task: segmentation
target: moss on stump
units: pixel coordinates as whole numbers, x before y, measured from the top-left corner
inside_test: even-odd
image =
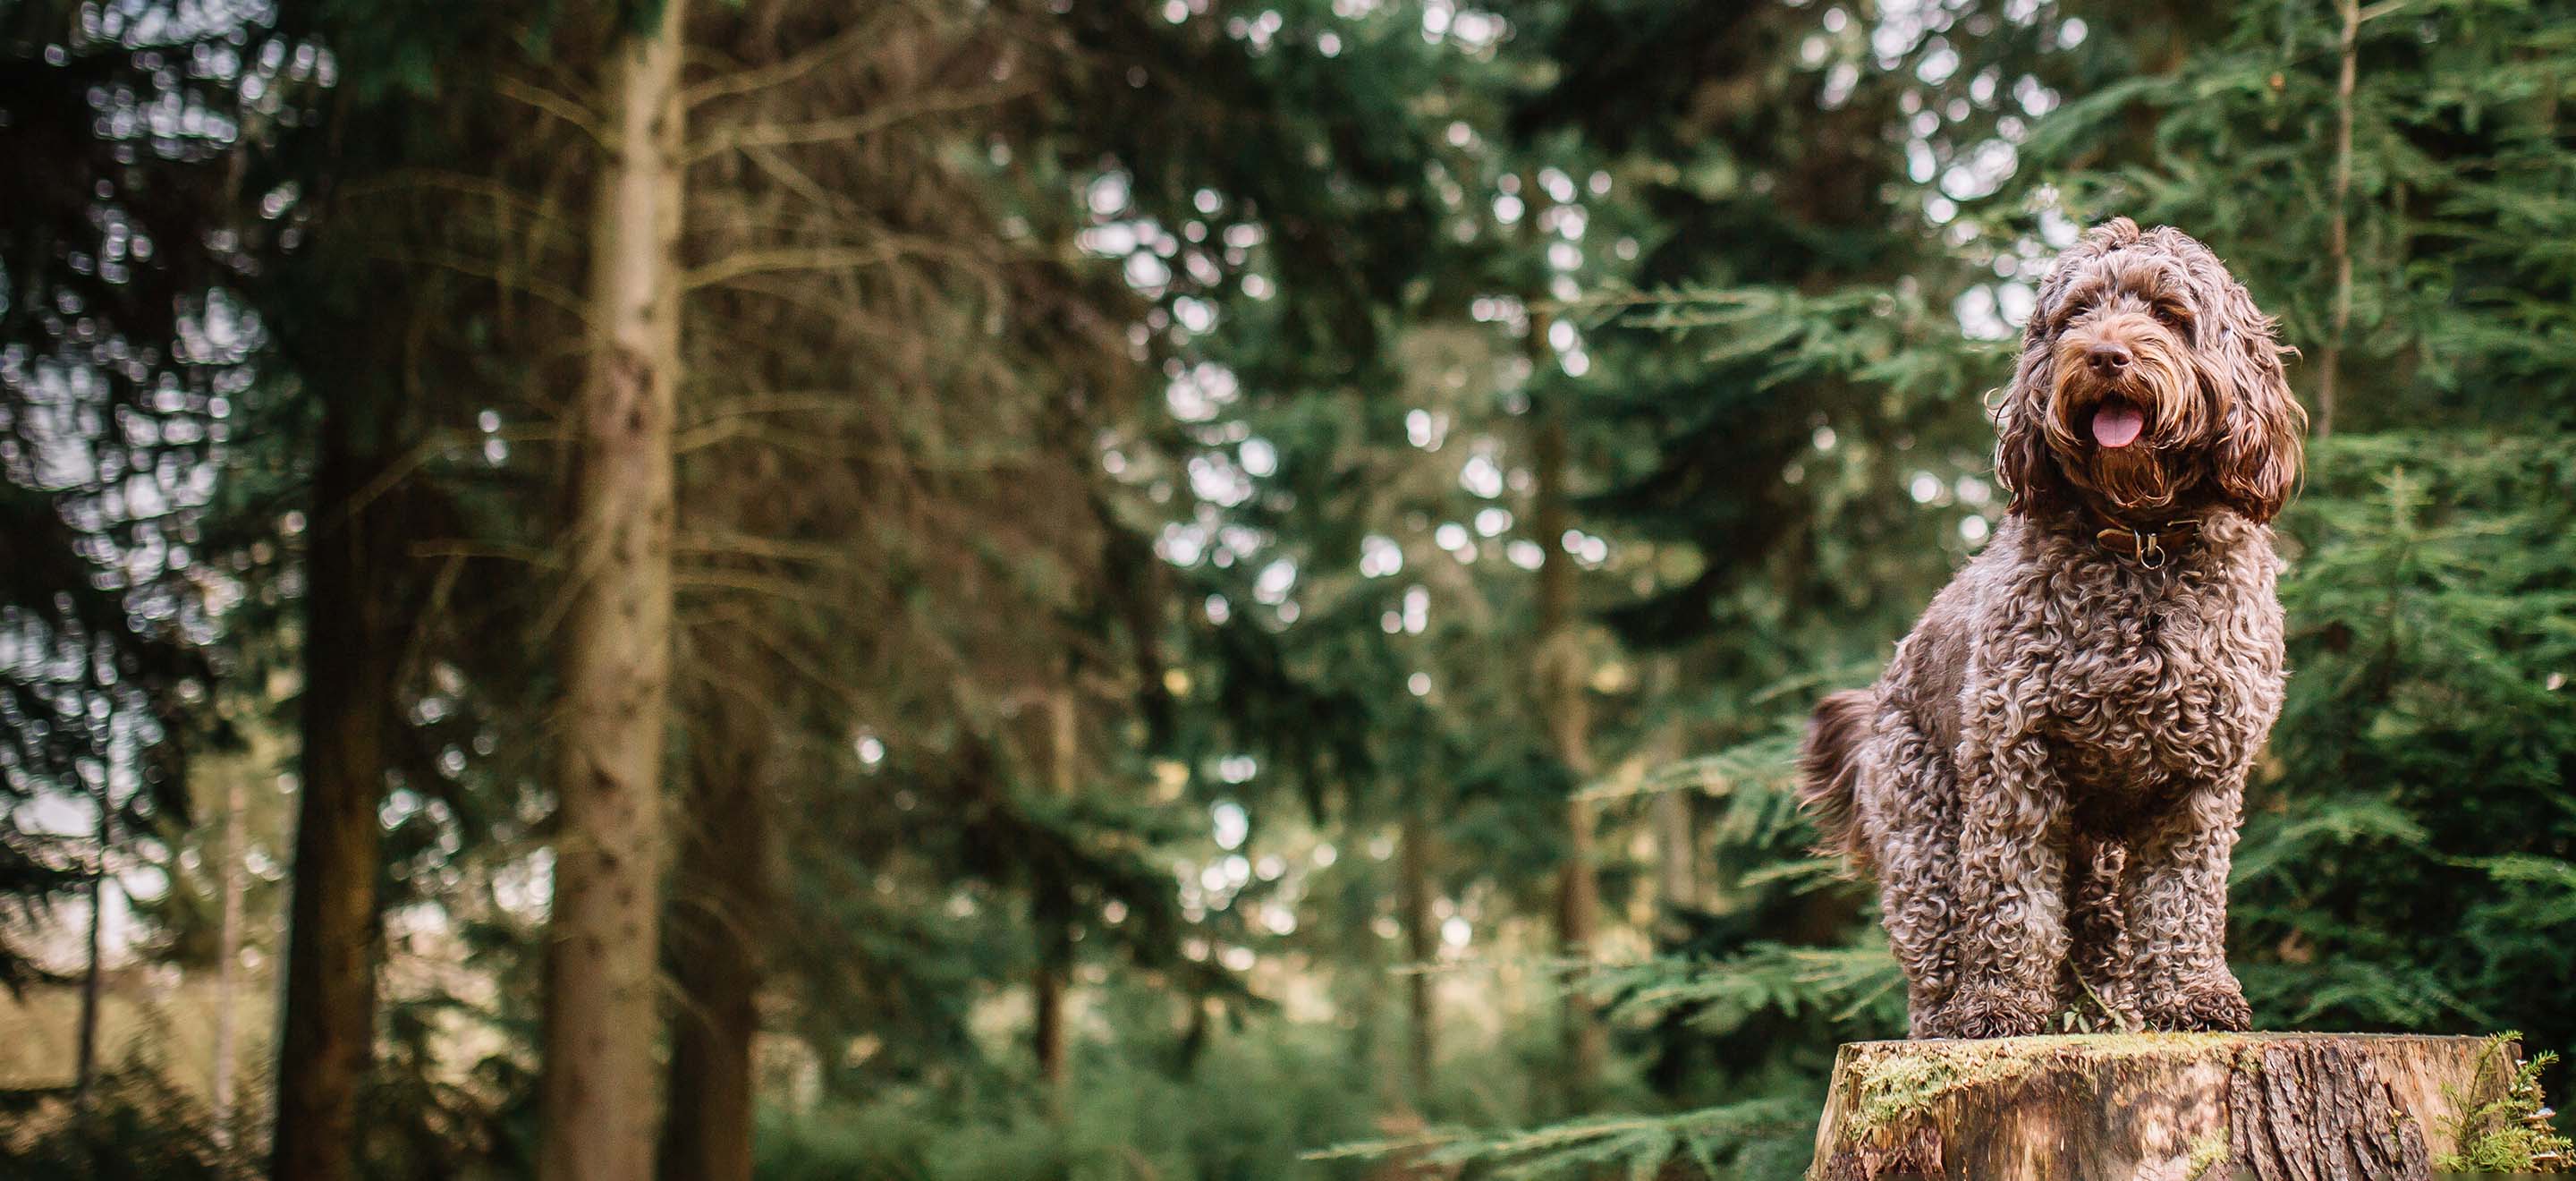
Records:
[[[2547,1131],[2511,1038],[2256,1033],[2252,1034],[2130,1034],[1856,1043],[1842,1046],[1819,1132],[1810,1181],[1847,1181],[1923,1177],[1978,1181],[2088,1177],[2128,1181],[2220,1181],[2243,1176],[2275,1181],[2321,1178],[2419,1178],[2479,1147],[2492,1147],[2504,1128]],[[2545,1151],[2520,1166],[2536,1170],[2555,1164]]]

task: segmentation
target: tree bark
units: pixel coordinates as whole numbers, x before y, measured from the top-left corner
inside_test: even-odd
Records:
[[[2354,98],[2357,80],[2357,45],[2360,16],[2358,0],[2336,0],[2341,22],[2334,150],[2327,249],[2333,280],[2330,330],[2319,356],[2314,435],[2320,439],[2331,435],[2336,411],[2341,354],[2350,319],[2352,295],[2352,264],[2349,242],[2349,198],[2353,161]]]
[[[1675,943],[1689,938],[1690,916],[1702,906],[1699,861],[1700,820],[1697,799],[1701,794],[1722,795],[1726,789],[1720,785],[1703,785],[1697,790],[1666,790],[1655,793],[1648,808],[1656,847],[1654,920],[1661,936]],[[1631,756],[1648,768],[1668,764],[1682,756],[1682,731],[1678,721],[1657,726]],[[1679,675],[1672,657],[1654,657],[1646,666],[1649,693],[1668,692]]]
[[[1064,1003],[1072,957],[1070,884],[1051,877],[1035,883],[1032,906],[1039,942],[1037,967],[1033,977],[1033,1049],[1051,1114],[1061,1117],[1069,1075]],[[1048,696],[1050,765],[1048,779],[1051,791],[1060,798],[1071,799],[1078,787],[1079,734],[1077,705],[1069,685]]]
[[[752,1176],[754,1116],[753,1046],[759,1029],[757,1001],[764,974],[767,917],[772,911],[769,872],[770,713],[740,694],[717,694],[705,712],[701,750],[686,795],[686,820],[668,908],[667,958],[678,999],[673,1018],[662,1158],[664,1181],[747,1181]]]
[[[666,857],[661,772],[672,639],[673,421],[679,366],[679,286],[675,257],[683,192],[677,154],[683,121],[678,82],[685,5],[668,0],[655,29],[622,33],[611,49],[604,88],[611,132],[592,233],[589,370],[574,416],[575,459],[562,670],[564,690],[557,769],[558,818],[539,1170],[548,1181],[651,1176],[659,1100],[654,1056],[662,873]]]
[[[1039,961],[1032,978],[1034,1005],[1032,1043],[1049,1118],[1062,1118],[1068,1076],[1064,1002],[1067,979],[1062,924],[1051,919],[1041,923]],[[1056,908],[1043,897],[1037,909],[1042,916]]]
[[[1842,1046],[1817,1139],[1810,1181],[1863,1181],[1901,1176],[2009,1181],[2081,1177],[2196,1181],[2430,1177],[2434,1162],[2480,1131],[2463,1114],[2506,1093],[2517,1055],[2510,1042],[2461,1036],[2258,1034],[2156,1034],[1856,1043]]]
[[[75,1109],[84,1119],[91,1110],[97,1074],[97,1045],[102,1003],[102,953],[103,909],[110,847],[113,839],[113,801],[108,779],[102,774],[95,793],[98,816],[95,828],[96,851],[88,888],[88,915],[86,927],[86,955],[77,1043]]]
[[[1408,804],[1399,834],[1400,905],[1410,961],[1407,979],[1409,1012],[1408,1081],[1411,1101],[1419,1109],[1429,1086],[1436,1055],[1436,1024],[1431,967],[1437,953],[1437,939],[1432,927],[1432,894],[1428,870],[1428,826],[1420,803]]]
[[[1699,901],[1695,859],[1697,839],[1692,797],[1677,790],[1658,793],[1650,805],[1657,850],[1656,880],[1661,912],[1667,918],[1694,909]]]
[[[1545,555],[1539,574],[1539,644],[1533,673],[1552,748],[1561,763],[1578,782],[1590,779],[1596,770],[1590,749],[1587,659],[1574,624],[1574,569],[1563,539],[1572,522],[1565,488],[1568,444],[1562,407],[1552,403],[1533,408],[1540,419],[1534,441],[1535,492],[1534,525]],[[1600,906],[1595,861],[1596,816],[1593,803],[1577,794],[1567,801],[1564,815],[1566,848],[1557,886],[1559,954],[1579,966],[1591,959],[1598,931]],[[1589,997],[1578,988],[1568,988],[1563,1001],[1567,1088],[1578,1102],[1597,1085],[1607,1058],[1608,1037]],[[1545,340],[1548,318],[1534,308],[1531,314],[1532,367],[1554,362]]]
[[[1534,659],[1533,682],[1554,755],[1579,784],[1596,773],[1590,749],[1587,657],[1574,624],[1574,570],[1563,540],[1572,523],[1566,489],[1569,446],[1563,404],[1533,395],[1534,533],[1544,555],[1538,578],[1539,641]],[[1578,967],[1591,959],[1597,936],[1600,906],[1595,861],[1596,808],[1577,791],[1564,811],[1566,850],[1558,875],[1556,912],[1560,956]],[[1590,999],[1580,988],[1567,988],[1563,1000],[1564,1083],[1571,1107],[1580,1108],[1598,1083],[1607,1058],[1608,1036]],[[1558,363],[1549,337],[1554,318],[1544,305],[1550,294],[1535,286],[1525,297],[1528,321],[1523,353],[1530,367],[1529,386],[1535,392],[1547,367]],[[1538,169],[1521,173],[1525,238],[1535,252],[1546,237],[1542,224],[1551,202]]]
[[[370,1069],[376,1000],[374,973],[381,828],[378,814],[387,763],[397,671],[396,641],[388,626],[396,533],[379,503],[358,500],[384,469],[388,432],[351,385],[323,399],[310,538],[305,557],[306,607],[301,693],[298,812],[272,1164],[279,1181],[341,1181],[355,1176],[358,1093]]]
[[[240,846],[246,804],[245,782],[250,770],[243,768],[226,775],[225,813],[220,845],[220,913],[217,944],[216,1024],[210,1086],[214,1138],[219,1146],[230,1150],[236,1135],[236,1069],[238,1053],[237,995],[244,894]]]

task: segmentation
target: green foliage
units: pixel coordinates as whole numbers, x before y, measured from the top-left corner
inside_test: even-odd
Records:
[[[291,70],[236,61],[229,72],[173,70],[165,63],[256,27],[233,12],[102,12],[48,0],[0,12],[0,153],[21,162],[0,223],[0,529],[8,556],[0,575],[0,919],[0,985],[14,990],[45,977],[19,944],[23,932],[156,826],[186,822],[185,749],[221,747],[227,735],[192,707],[206,700],[204,643],[215,626],[195,578],[211,467],[233,429],[232,406],[249,384],[264,325],[240,295],[247,252],[230,232],[245,210],[224,174],[235,155],[264,137]],[[96,816],[77,837],[38,810]],[[137,111],[194,112],[153,134]],[[118,119],[103,113],[109,95],[122,104]]]
[[[1514,1181],[1623,1176],[1632,1181],[1647,1181],[1664,1176],[1671,1162],[1688,1161],[1713,1179],[1779,1176],[1777,1154],[1763,1151],[1770,1143],[1810,1127],[1810,1104],[1783,1096],[1663,1116],[1608,1116],[1580,1118],[1526,1131],[1499,1133],[1436,1132],[1414,1137],[1356,1143],[1309,1153],[1313,1160],[1382,1159],[1402,1166],[1452,1167],[1471,1162],[1490,1168],[1493,1177]]]
[[[2034,216],[2059,212],[2085,221],[2114,213],[2178,225],[2214,244],[2307,355],[2302,388],[2315,388],[2315,367],[2333,359],[2340,373],[2336,429],[2408,427],[2443,419],[2562,428],[2570,419],[2568,347],[2576,259],[2559,247],[2576,225],[2576,205],[2565,198],[2576,155],[2565,148],[2559,108],[2576,52],[2558,7],[2507,0],[2462,0],[2375,10],[2359,29],[2347,217],[2353,266],[2350,330],[2335,339],[2332,310],[2338,286],[2331,255],[2339,21],[2332,6],[2270,0],[2238,6],[2169,65],[2077,95],[2032,124],[2011,179],[1964,207],[1961,222],[1998,245],[2030,230]]]
[[[101,1073],[87,1117],[75,1113],[68,1089],[0,1092],[0,1111],[14,1130],[0,1140],[0,1175],[66,1181],[226,1181],[241,1176],[251,1163],[246,1154],[224,1147],[205,1108],[152,1065],[137,1063]]]
[[[1381,1079],[1365,1073],[1333,1030],[1259,1016],[1192,1055],[1151,1013],[1168,1018],[1169,1008],[1137,989],[1123,996],[1142,1008],[1120,1008],[1123,1037],[1117,1045],[1097,1047],[1076,1064],[1084,1083],[1065,1095],[1061,1112],[1052,1113],[1024,1075],[1010,1073],[964,1089],[892,1086],[867,1100],[834,1099],[797,1115],[774,1109],[764,1114],[757,1174],[766,1181],[893,1181],[1121,1181],[1131,1177],[1348,1179],[1366,1175],[1358,1164],[1300,1158],[1320,1145],[1377,1136],[1408,1118],[1389,1112]],[[1518,1118],[1528,1099],[1516,1087],[1526,1066],[1508,1050],[1460,1054],[1428,1102],[1435,1117],[1482,1120]]]
[[[2544,1052],[2514,1062],[2501,1095],[2472,1109],[2463,1110],[2441,1129],[2460,1146],[2458,1151],[2436,1155],[2435,1168],[2450,1172],[2491,1173],[2529,1173],[2542,1171],[2549,1164],[2561,1162],[2576,1144],[2551,1129],[2540,1081],[2541,1072],[2558,1059],[2555,1052]],[[2487,1043],[2491,1063],[2512,1051],[2519,1035],[2507,1033],[2492,1036]]]
[[[1702,344],[1700,356],[1711,365],[1742,367],[1756,385],[1767,388],[1828,378],[1855,381],[1907,403],[1950,402],[1959,391],[1976,387],[2000,369],[2012,352],[2004,343],[1961,338],[1954,318],[1927,305],[1920,289],[1909,284],[1891,291],[1847,290],[1819,296],[1771,287],[1699,288],[1685,286],[1617,300],[1594,298],[1582,307],[1633,308],[1625,322]]]
[[[2282,529],[2295,678],[2237,850],[2232,953],[2263,1024],[2447,1031],[2516,1023],[2545,1046],[2576,1038],[2556,991],[2576,974],[2576,444],[2576,163],[2561,110],[2576,69],[2565,4],[2454,0],[2371,5],[2355,63],[2350,329],[2333,330],[2336,23],[2330,5],[2270,0],[2205,11],[2091,3],[1669,5],[1651,0],[1024,2],[866,9],[737,0],[691,7],[692,139],[765,126],[782,142],[701,158],[680,252],[702,278],[730,259],[867,256],[867,265],[774,266],[688,294],[676,768],[767,804],[777,876],[763,905],[700,917],[763,932],[762,1044],[811,1065],[764,1113],[760,1172],[777,1178],[1353,1178],[1412,1163],[1493,1178],[1787,1177],[1800,1169],[1834,1045],[1903,1030],[1903,988],[1861,886],[1809,855],[1788,760],[1813,695],[1872,677],[1890,643],[2003,513],[1980,394],[2008,379],[2014,301],[2082,223],[2116,213],[2177,223],[2219,248],[2317,368],[2336,357],[2341,410]],[[157,718],[201,670],[222,716],[276,734],[292,720],[266,676],[303,662],[301,564],[335,507],[307,503],[323,407],[377,470],[389,579],[361,595],[402,657],[383,811],[390,958],[365,1152],[382,1176],[512,1175],[526,1164],[546,793],[561,405],[576,361],[594,144],[574,119],[602,44],[663,8],[334,3],[283,8],[260,96],[109,37],[40,67],[73,7],[28,4],[1,20],[0,145],[37,162],[0,250],[0,919],[26,918],[82,883],[86,840],[28,828],[29,800],[86,788],[119,720]],[[1618,1062],[1599,1094],[1575,1094],[1546,1004],[1485,980],[1548,975],[1568,798],[1596,808],[1611,965],[1570,976],[1618,1026]],[[214,1167],[194,1108],[119,1075],[95,1123],[29,1139],[56,1172],[111,1142],[175,1177]],[[209,957],[205,824],[125,791],[174,884],[146,955],[194,969]],[[1073,982],[1072,1085],[1047,1097],[1030,1069],[1024,1000],[1040,970]],[[206,103],[241,133],[125,138],[100,133],[90,91]],[[219,287],[252,308],[237,351],[180,365],[168,343]],[[108,509],[165,457],[221,475],[176,517]],[[1577,654],[1592,766],[1578,771],[1533,680]],[[215,629],[165,566],[102,578],[158,539],[237,600]],[[39,418],[63,415],[112,462],[68,481],[34,461]],[[1561,420],[1571,520],[1541,530],[1534,441]],[[156,264],[111,283],[90,240],[122,218],[161,245]],[[1569,574],[1576,624],[1542,653],[1541,564]],[[2514,1107],[2469,1163],[2528,1162]],[[103,382],[65,404],[38,369],[86,365]],[[1883,1079],[1893,1103],[1935,1094],[1956,1076]],[[1391,1066],[1419,1021],[1430,1077]],[[758,716],[734,736],[708,722],[742,701]]]
[[[2265,772],[2252,790],[2233,898],[2235,952],[2266,1019],[2327,1027],[2460,1029],[2501,1023],[2526,1028],[2540,1045],[2564,1044],[2576,1034],[2548,983],[2576,969],[2576,948],[2564,936],[2576,843],[2576,801],[2566,786],[2576,759],[2576,699],[2565,690],[2576,653],[2570,586],[2576,586],[2576,449],[2562,438],[2441,432],[2338,439],[2312,452],[2310,487],[2283,523],[2292,564],[2282,591],[2291,622],[2292,687]]]
[[[2233,894],[2232,948],[2264,1026],[2455,1031],[2513,1023],[2556,1045],[2575,1033],[2552,993],[2570,974],[2571,815],[2570,542],[2565,372],[2546,361],[2568,336],[2563,253],[2527,244],[2558,240],[2567,153],[2557,119],[2569,41],[2538,8],[2469,3],[2375,13],[2363,32],[2354,168],[2354,326],[2341,355],[2343,421],[2380,430],[2315,448],[2305,495],[2282,523],[2294,674],[2287,708],[2252,792]],[[1939,112],[1890,134],[1925,161],[1898,204],[1949,241],[1900,284],[1753,286],[1717,265],[1639,296],[1612,289],[1594,315],[1665,334],[1711,369],[1761,390],[1850,382],[1848,401],[1815,396],[1816,452],[1737,463],[1733,481],[1673,481],[1693,498],[1602,497],[1604,520],[1668,536],[1692,503],[1717,522],[1751,502],[1768,521],[1813,522],[1811,533],[1731,527],[1701,533],[1726,549],[1686,576],[1718,626],[1670,593],[1621,610],[1631,633],[1772,662],[1755,675],[1711,678],[1713,709],[1750,733],[1797,722],[1805,695],[1768,689],[1862,680],[1964,546],[1926,531],[1984,469],[1984,425],[1967,394],[2008,378],[2001,346],[1961,340],[1940,309],[1993,308],[2083,222],[2115,213],[2178,224],[2216,245],[2315,362],[2329,325],[2334,14],[2321,6],[2258,3],[2210,21],[2084,10],[2090,34],[2073,50],[2057,9],[2029,22],[1977,13],[1900,53],[1877,48],[1861,70],[1922,71],[1897,80],[1906,109]],[[1803,1012],[1858,1018],[1893,972],[1858,940],[1828,939],[1643,963],[1596,977],[1643,1019],[1668,1002],[1720,1027]],[[1792,849],[1720,845],[1714,851],[1758,914],[1763,889],[1816,881]],[[1737,441],[1780,419],[1719,400],[1710,421]],[[1716,779],[1703,756],[1632,781],[1688,789]],[[1655,444],[1667,472],[1708,444],[1670,431]],[[1953,171],[2001,151],[2006,172]],[[1777,573],[1819,578],[1821,594],[1800,594]],[[1706,403],[1662,413],[1666,422],[1708,412]]]
[[[1902,1016],[1903,978],[1882,939],[1863,932],[1860,945],[1841,949],[1756,944],[1725,960],[1710,962],[1660,960],[1606,969],[1588,975],[1580,985],[1610,1003],[1613,1017],[1645,1021],[1682,1009],[1693,1025],[1718,1032],[1737,1029],[1759,1013],[1791,1017],[1819,1013],[1838,1024]]]

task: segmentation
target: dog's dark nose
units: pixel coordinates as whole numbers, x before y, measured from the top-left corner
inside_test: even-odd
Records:
[[[2091,368],[2098,374],[2105,377],[2115,377],[2130,364],[2133,358],[2131,352],[2125,347],[2115,344],[2096,344],[2087,351],[2087,360]]]

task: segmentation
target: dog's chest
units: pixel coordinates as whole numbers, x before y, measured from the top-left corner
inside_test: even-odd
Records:
[[[2187,572],[2163,576],[2102,563],[2077,573],[2081,581],[2045,599],[2048,626],[2037,630],[2042,649],[2033,653],[2038,722],[2064,784],[2077,796],[2115,807],[2149,804],[2170,788],[2215,780],[2241,770],[2259,747],[2278,708],[2282,677],[2280,613],[2267,576],[2254,583]]]

